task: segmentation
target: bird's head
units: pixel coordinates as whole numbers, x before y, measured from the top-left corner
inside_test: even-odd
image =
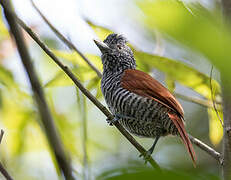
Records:
[[[102,60],[104,71],[119,71],[127,69],[134,69],[136,68],[136,64],[134,58],[133,53],[129,46],[127,46],[127,42],[126,38],[121,35],[115,34],[110,34],[103,42],[98,40],[94,40],[95,44],[97,45],[100,50],[102,54],[101,58]]]

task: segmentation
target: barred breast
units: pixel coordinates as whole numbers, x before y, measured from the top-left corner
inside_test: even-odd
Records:
[[[121,116],[130,117],[128,118],[122,118],[119,122],[130,132],[135,135],[143,137],[148,137],[153,138],[157,136],[163,136],[169,134],[177,135],[177,129],[167,114],[170,110],[161,104],[149,98],[143,97],[129,91],[121,87],[120,83],[120,79],[121,75],[120,74],[114,75],[112,76],[103,77],[101,84],[101,88],[107,104],[110,110],[114,115],[116,114]]]

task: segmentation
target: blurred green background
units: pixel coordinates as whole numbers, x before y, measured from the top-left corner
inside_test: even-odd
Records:
[[[221,123],[212,105],[212,100],[216,101],[219,116],[222,120],[220,76],[219,69],[228,79],[230,75],[230,55],[229,44],[231,39],[230,26],[223,21],[220,5],[217,0],[205,1],[152,0],[113,0],[109,1],[99,0],[82,0],[52,1],[38,0],[34,3],[54,25],[58,29],[84,53],[98,69],[102,70],[100,53],[93,43],[93,38],[103,39],[111,32],[121,33],[128,38],[130,46],[133,50],[137,61],[138,69],[149,73],[167,87],[171,92],[202,100],[209,107],[178,98],[185,110],[186,128],[189,133],[221,152],[222,128]],[[71,158],[75,177],[79,179],[150,179],[158,178],[167,179],[220,179],[220,167],[217,161],[194,145],[198,159],[196,168],[194,168],[188,155],[179,138],[168,136],[170,137],[161,138],[152,156],[164,170],[163,174],[155,171],[140,158],[137,151],[117,130],[106,123],[106,117],[75,87],[71,81],[33,41],[24,31],[25,38],[36,70],[44,89],[48,103],[66,149]],[[40,126],[39,114],[35,105],[26,74],[21,64],[17,50],[9,34],[2,12],[0,18],[0,126],[5,132],[0,148],[0,160],[15,179],[24,180],[40,179],[45,180],[52,179],[62,179],[57,169],[57,165],[53,155],[50,150],[44,133]],[[105,105],[100,88],[100,80],[95,73],[78,54],[69,50],[54,34],[42,20],[31,5],[29,0],[12,1],[17,13],[41,38],[64,63],[69,66],[83,84]],[[154,140],[136,138],[147,150]],[[214,66],[211,83],[210,82],[210,72],[213,64]],[[4,177],[0,174],[0,179]]]

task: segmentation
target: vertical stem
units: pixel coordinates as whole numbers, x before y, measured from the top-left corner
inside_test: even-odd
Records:
[[[15,19],[15,14],[9,0],[0,0],[0,2],[4,9],[5,16],[10,28],[10,32],[13,36],[16,43],[19,54],[23,65],[26,72],[28,76],[29,80],[38,109],[47,138],[52,150],[53,150],[55,156],[60,169],[63,173],[66,180],[74,180],[72,173],[71,163],[69,158],[67,156],[63,145],[56,127],[52,116],[45,98],[45,95],[36,73],[28,51],[20,28],[19,28],[17,23]]]
[[[229,82],[227,81],[227,77],[223,77],[222,75],[222,84],[223,102],[223,112],[224,126],[223,145],[223,153],[224,157],[222,173],[223,175],[223,179],[226,180],[230,180],[231,178],[231,96]]]
[[[228,17],[227,18],[229,17],[230,19],[231,15],[231,1],[229,0],[221,0],[221,2],[223,10],[224,15]]]
[[[82,93],[83,105],[83,127],[82,125],[83,129],[83,153],[84,151],[83,159],[84,175],[84,180],[88,180],[89,178],[89,171],[88,162],[87,147],[87,138],[88,140],[87,135],[87,109],[86,98]]]
[[[88,142],[87,133],[87,105],[86,98],[83,93],[79,93],[79,89],[77,87],[76,89],[77,95],[77,99],[79,107],[78,109],[82,112],[79,113],[82,114],[82,118],[81,116],[82,122],[82,136],[83,154],[83,169],[82,173],[83,177],[83,180],[88,180],[89,178],[89,166],[88,162],[87,145],[87,140]]]
[[[230,180],[231,178],[231,92],[230,94],[231,86],[231,82],[230,77],[225,77],[225,68],[222,70],[221,71],[222,88],[223,100],[223,115],[224,125],[223,144],[223,153],[224,159],[222,172],[223,178],[225,180]],[[230,17],[231,19],[231,1],[229,0],[221,0],[222,8],[224,16],[224,22],[226,23],[227,21],[231,22]],[[227,57],[227,61],[229,61],[231,58],[231,57]],[[226,67],[226,71],[231,69]],[[225,48],[230,48],[228,47],[222,47]]]

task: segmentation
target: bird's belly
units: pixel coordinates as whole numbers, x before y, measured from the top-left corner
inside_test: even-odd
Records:
[[[152,138],[156,137],[156,136],[161,133],[157,133],[162,131],[160,130],[162,129],[159,125],[159,129],[158,126],[157,127],[156,123],[151,123],[151,121],[150,120],[148,124],[146,121],[146,124],[143,120],[137,119],[131,119],[123,118],[119,120],[119,121],[123,127],[129,131],[131,133],[137,136],[142,137],[147,137]]]
[[[130,132],[135,135],[143,137],[148,137],[153,138],[159,135],[163,136],[164,135],[168,134],[168,132],[165,127],[170,126],[174,126],[167,114],[168,113],[168,109],[161,104],[151,99],[139,96],[132,93],[131,93],[119,104],[121,105],[115,108],[114,109],[114,113],[122,116],[129,117],[131,118],[121,118],[119,122]]]
[[[120,87],[112,87],[110,92],[105,91],[104,92],[105,99],[111,112],[115,115],[122,117],[127,117],[125,118],[121,118],[119,121],[125,129],[126,129],[131,133],[138,136],[144,137],[148,137],[153,138],[157,136],[163,136],[167,134],[176,134],[177,130],[175,126],[169,117],[168,114],[169,109],[164,106],[160,103],[149,98],[143,97],[128,91]]]

